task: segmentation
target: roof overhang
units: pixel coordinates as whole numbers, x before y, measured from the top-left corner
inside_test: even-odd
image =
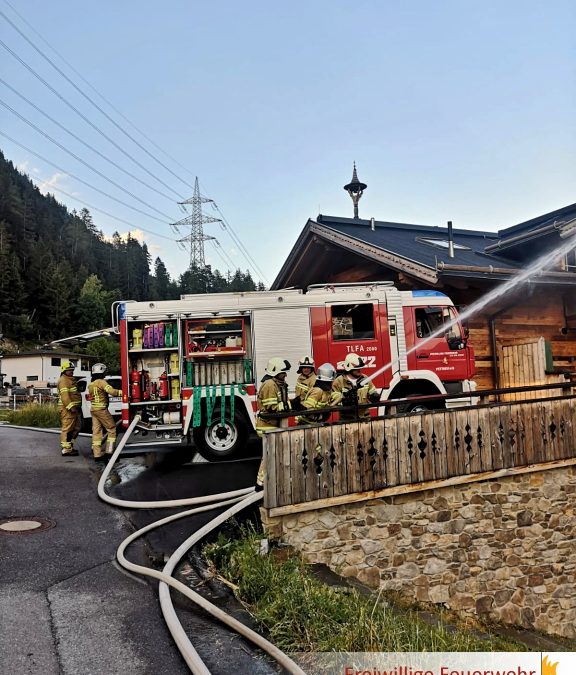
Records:
[[[293,278],[294,272],[304,261],[311,244],[317,239],[334,245],[355,254],[399,272],[403,272],[432,285],[438,284],[438,275],[435,269],[378,247],[373,246],[362,240],[341,233],[325,225],[309,220],[272,285],[271,289],[277,289],[289,286],[298,285]]]
[[[487,267],[455,265],[444,263],[439,263],[438,268],[438,273],[440,278],[448,278],[452,277],[482,279],[493,281],[505,281],[513,278],[523,271],[515,268],[500,268],[491,266]],[[567,285],[572,286],[576,285],[576,275],[570,272],[559,272],[549,271],[533,275],[526,282],[532,284],[560,285],[563,286]]]

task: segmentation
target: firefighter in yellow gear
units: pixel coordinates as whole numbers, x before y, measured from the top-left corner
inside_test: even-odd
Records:
[[[81,395],[77,387],[77,379],[72,375],[76,366],[74,362],[66,360],[61,363],[61,375],[57,383],[58,401],[58,409],[60,414],[61,424],[61,432],[60,436],[61,448],[61,452],[63,456],[74,456],[78,455],[78,451],[73,447],[73,442],[78,436],[81,430],[82,425],[81,402]]]
[[[292,408],[296,410],[300,409],[303,401],[306,397],[314,385],[316,381],[315,365],[311,356],[305,356],[299,361],[297,371],[298,375],[295,388],[295,396],[292,402]]]
[[[88,397],[91,403],[92,431],[92,448],[93,458],[97,461],[105,459],[106,455],[112,455],[115,449],[116,437],[116,425],[113,418],[108,409],[109,403],[109,396],[122,396],[122,390],[118,390],[109,385],[104,378],[107,367],[102,363],[96,363],[92,368],[92,377],[88,389]],[[105,453],[102,448],[104,428],[107,433],[107,440]]]
[[[343,363],[338,364],[344,372],[334,380],[332,388],[336,395],[335,400],[345,406],[359,406],[380,401],[380,393],[371,381],[366,380],[361,370],[365,365],[364,361],[357,353],[349,353]],[[369,408],[357,409],[357,415],[353,412],[342,412],[339,417],[343,422],[359,418],[364,419],[371,417]]]
[[[321,412],[323,409],[337,405],[341,398],[340,394],[336,394],[332,389],[332,384],[336,377],[336,370],[333,365],[329,363],[325,363],[318,368],[315,383],[301,403],[303,409],[310,412],[300,415],[297,419],[298,424],[311,424],[325,422],[331,414],[327,412]]]
[[[268,361],[257,396],[257,408],[256,431],[261,438],[264,432],[287,424],[287,420],[265,420],[260,417],[260,412],[285,412],[291,408],[288,396],[288,387],[286,381],[287,374],[292,365],[286,360],[278,357],[273,357]],[[262,489],[265,475],[264,468],[264,463],[262,459],[258,472],[256,484],[258,489]]]

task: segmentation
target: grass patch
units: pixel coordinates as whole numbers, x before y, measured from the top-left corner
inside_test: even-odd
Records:
[[[210,562],[233,586],[236,594],[270,638],[280,649],[290,652],[342,652],[503,651],[514,651],[523,649],[517,645],[496,637],[483,639],[469,632],[445,625],[431,626],[420,620],[412,610],[398,612],[388,606],[378,597],[366,596],[351,588],[343,592],[325,585],[310,575],[304,562],[297,555],[280,562],[274,555],[259,555],[259,542],[263,535],[243,529],[241,539],[227,540],[221,535],[216,542],[205,546],[204,553]]]
[[[46,428],[56,428],[60,426],[60,416],[58,410],[57,405],[53,403],[29,403],[16,410],[9,410],[6,417],[7,421],[11,424],[22,426],[26,426]]]

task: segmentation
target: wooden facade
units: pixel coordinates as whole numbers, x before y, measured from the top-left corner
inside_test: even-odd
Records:
[[[576,293],[576,289],[568,291],[548,288],[535,290],[531,295],[516,294],[510,298],[508,306],[500,304],[487,308],[469,320],[470,341],[475,350],[477,372],[474,379],[479,389],[544,383],[537,376],[529,380],[525,377],[536,369],[533,361],[522,361],[517,364],[526,374],[519,373],[517,381],[512,380],[505,374],[506,366],[503,360],[503,347],[523,344],[543,338],[549,345],[552,357],[552,372],[546,372],[547,377],[565,373],[576,379],[576,331],[572,322],[567,322],[565,311],[565,293]],[[459,305],[470,305],[482,295],[470,289],[465,291],[445,286],[444,291]]]
[[[455,230],[454,237],[457,248],[451,259],[446,249],[433,250],[423,242],[448,236],[442,228],[366,221],[322,216],[308,222],[274,283],[272,288],[299,287],[321,283],[363,282],[390,280],[401,290],[427,289],[443,291],[460,307],[469,306],[525,268],[538,255],[563,243],[562,234],[557,225],[563,219],[576,218],[576,204],[498,233],[490,233]],[[470,341],[475,350],[477,370],[475,380],[479,388],[500,388],[509,380],[503,373],[502,346],[543,338],[548,345],[552,361],[546,369],[546,376],[576,377],[576,252],[572,252],[553,269],[537,275],[513,293],[509,293],[469,319]],[[527,375],[538,370],[538,363],[518,363],[525,372],[521,380],[523,384],[540,384],[538,377],[528,382]]]
[[[389,495],[416,486],[426,489],[447,480],[493,478],[536,465],[553,464],[576,460],[576,397],[569,395],[537,400],[495,403],[485,406],[373,419],[369,421],[285,429],[264,434],[264,453],[266,468],[264,506],[274,515],[301,509],[307,504],[328,506]]]

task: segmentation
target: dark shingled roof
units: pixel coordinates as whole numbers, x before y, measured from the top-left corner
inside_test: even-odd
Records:
[[[520,263],[501,256],[484,253],[485,247],[498,241],[498,234],[494,232],[453,229],[453,239],[455,244],[466,248],[456,248],[453,259],[449,257],[446,245],[441,247],[422,241],[427,239],[447,242],[448,238],[447,228],[443,227],[376,221],[374,232],[371,228],[371,220],[354,219],[319,215],[316,222],[339,233],[434,269],[439,262],[461,265],[483,267],[522,268]]]
[[[549,224],[562,221],[568,221],[576,217],[576,204],[572,204],[513,226],[499,230],[497,234],[499,239],[505,239],[509,237],[519,235]]]

